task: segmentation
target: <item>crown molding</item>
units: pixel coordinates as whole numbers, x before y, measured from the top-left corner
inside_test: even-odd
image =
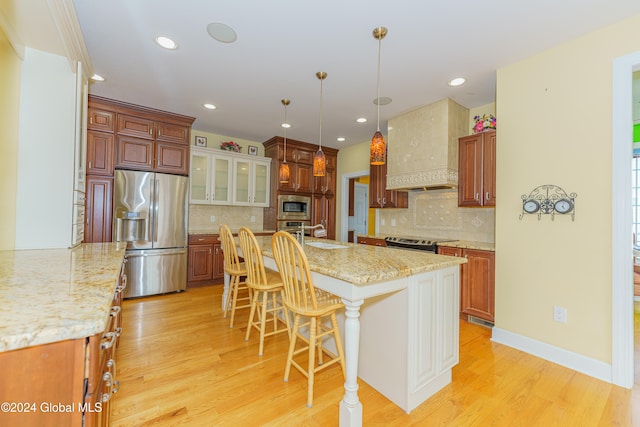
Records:
[[[93,75],[93,68],[91,62],[77,17],[75,9],[72,0],[47,0],[47,5],[51,13],[51,16],[55,24],[63,43],[68,58],[71,63],[72,70],[76,71],[76,62],[82,62],[83,77],[87,80]]]

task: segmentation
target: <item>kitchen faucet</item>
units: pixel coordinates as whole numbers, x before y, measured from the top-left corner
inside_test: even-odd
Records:
[[[317,230],[313,234],[314,237],[327,237],[327,232],[322,223],[313,226],[309,226],[301,225],[300,230],[296,232],[297,239],[301,245],[304,245],[304,234],[305,236],[304,229],[313,230]],[[320,228],[320,230],[316,229]]]

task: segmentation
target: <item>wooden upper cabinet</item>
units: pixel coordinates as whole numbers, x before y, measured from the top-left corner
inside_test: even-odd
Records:
[[[153,141],[142,139],[123,136],[118,136],[116,144],[116,168],[146,171],[153,170],[154,164],[154,145]]]
[[[162,172],[181,174],[189,170],[189,146],[177,145],[172,143],[156,142],[155,147],[155,160],[156,158],[155,171]]]
[[[123,114],[118,114],[117,134],[126,135],[147,139],[154,139],[154,121],[140,117]]]
[[[179,144],[189,145],[190,128],[188,126],[184,126],[168,123],[160,122],[156,122],[156,141],[164,141],[172,143]]]
[[[386,190],[387,163],[380,165],[370,165],[369,201],[369,208],[408,208],[408,191]]]
[[[115,128],[115,119],[116,113],[111,111],[107,111],[95,108],[88,107],[88,117],[87,128],[90,130],[96,130],[105,132],[109,132],[113,133]]]
[[[92,175],[113,176],[114,172],[114,134],[101,132],[88,131],[87,136],[87,174]]]
[[[469,207],[496,206],[496,131],[488,131],[459,138],[459,167],[458,206]]]

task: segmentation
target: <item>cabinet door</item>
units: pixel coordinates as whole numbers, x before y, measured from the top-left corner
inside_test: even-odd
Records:
[[[460,248],[449,247],[443,246],[438,246],[437,249],[437,253],[441,255],[453,256],[460,257],[462,256],[462,249]]]
[[[84,243],[111,242],[112,238],[111,233],[113,178],[87,176],[86,209],[85,238]]]
[[[459,177],[458,196],[458,206],[482,206],[481,190],[482,172],[482,133],[461,138],[459,141],[459,166],[458,173]]]
[[[93,175],[114,176],[114,135],[109,133],[89,131],[87,135],[87,174]]]
[[[216,243],[213,246],[214,255],[213,253],[213,274],[212,276],[214,280],[224,278],[224,257],[221,245],[221,243]]]
[[[234,188],[233,197],[233,205],[248,205],[251,203],[250,194],[250,176],[251,178],[250,163],[248,160],[240,159],[234,159],[234,167],[233,165],[234,175],[233,184]]]
[[[483,133],[483,180],[482,178],[483,186],[484,198],[483,202],[484,206],[496,206],[496,132],[492,131]]]
[[[118,136],[116,144],[116,162],[115,166],[121,168],[145,171],[153,169],[153,141],[136,138]]]
[[[190,128],[185,126],[178,125],[169,123],[157,122],[155,123],[156,129],[156,140],[185,145],[189,145]]]
[[[269,203],[270,177],[270,162],[258,162],[254,162],[252,182],[253,189],[252,204],[255,206],[259,206],[268,207]]]
[[[316,176],[313,177],[314,183],[313,193],[317,194],[328,194],[332,195],[335,194],[336,180],[336,174],[334,169],[327,168],[325,171],[325,175],[320,177]]]
[[[108,132],[113,133],[115,126],[115,113],[114,112],[95,109],[90,107],[88,110],[88,117],[87,128],[90,130],[94,130]]]
[[[294,169],[290,172],[295,176],[296,187],[294,191],[302,193],[312,193],[313,187],[313,168],[312,164],[304,164],[298,163]]]
[[[154,171],[184,175],[188,175],[189,145],[179,145],[171,143],[156,141],[155,146],[156,165]]]
[[[187,280],[191,282],[212,280],[213,276],[213,254],[214,244],[208,244],[206,245],[190,245],[188,251],[188,276]]]
[[[296,147],[291,150],[292,159],[295,163],[309,165],[313,165],[313,158],[315,154],[315,151],[298,148]]]
[[[464,249],[464,256],[469,260],[465,270],[466,276],[462,282],[461,311],[466,314],[471,315],[494,323],[495,308],[494,310],[495,298],[495,253],[490,251]]]
[[[210,178],[212,194],[211,195],[211,204],[231,204],[232,198],[233,160],[231,157],[216,155],[211,158]]]
[[[122,114],[118,114],[117,131],[118,134],[127,135],[145,139],[154,139],[154,121],[152,120],[146,119],[139,117]]]
[[[191,151],[190,172],[190,202],[196,204],[206,204],[210,203],[210,196],[211,192],[210,183],[210,156],[199,152]]]
[[[383,208],[383,196],[381,190],[381,185],[384,185],[381,181],[382,173],[381,165],[371,165],[370,168],[369,196],[369,208]]]
[[[312,208],[311,225],[322,224],[327,231],[327,239],[335,239],[335,196],[325,195],[313,195],[312,200]]]

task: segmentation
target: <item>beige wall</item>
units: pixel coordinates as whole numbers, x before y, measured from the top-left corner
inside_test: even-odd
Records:
[[[370,141],[365,141],[352,146],[340,149],[338,153],[337,173],[336,214],[336,240],[340,240],[341,232],[341,215],[342,209],[348,209],[348,206],[342,207],[342,176],[346,174],[365,171],[368,176],[369,166],[369,153]]]
[[[635,16],[499,70],[497,76],[497,114],[498,120],[496,238],[496,327],[607,363],[611,362],[612,341],[611,322],[611,260],[612,62],[615,58],[640,50],[640,16]],[[519,219],[522,209],[522,195],[543,184],[558,185],[568,192],[576,192],[575,222],[569,217],[556,217],[554,221],[546,214],[539,220],[532,214]],[[553,322],[553,305],[566,307],[568,316],[567,324]]]
[[[0,32],[0,95],[0,145],[0,250],[10,250],[14,248],[15,232],[15,214],[17,186],[18,142],[20,70],[20,61],[1,29]]]

